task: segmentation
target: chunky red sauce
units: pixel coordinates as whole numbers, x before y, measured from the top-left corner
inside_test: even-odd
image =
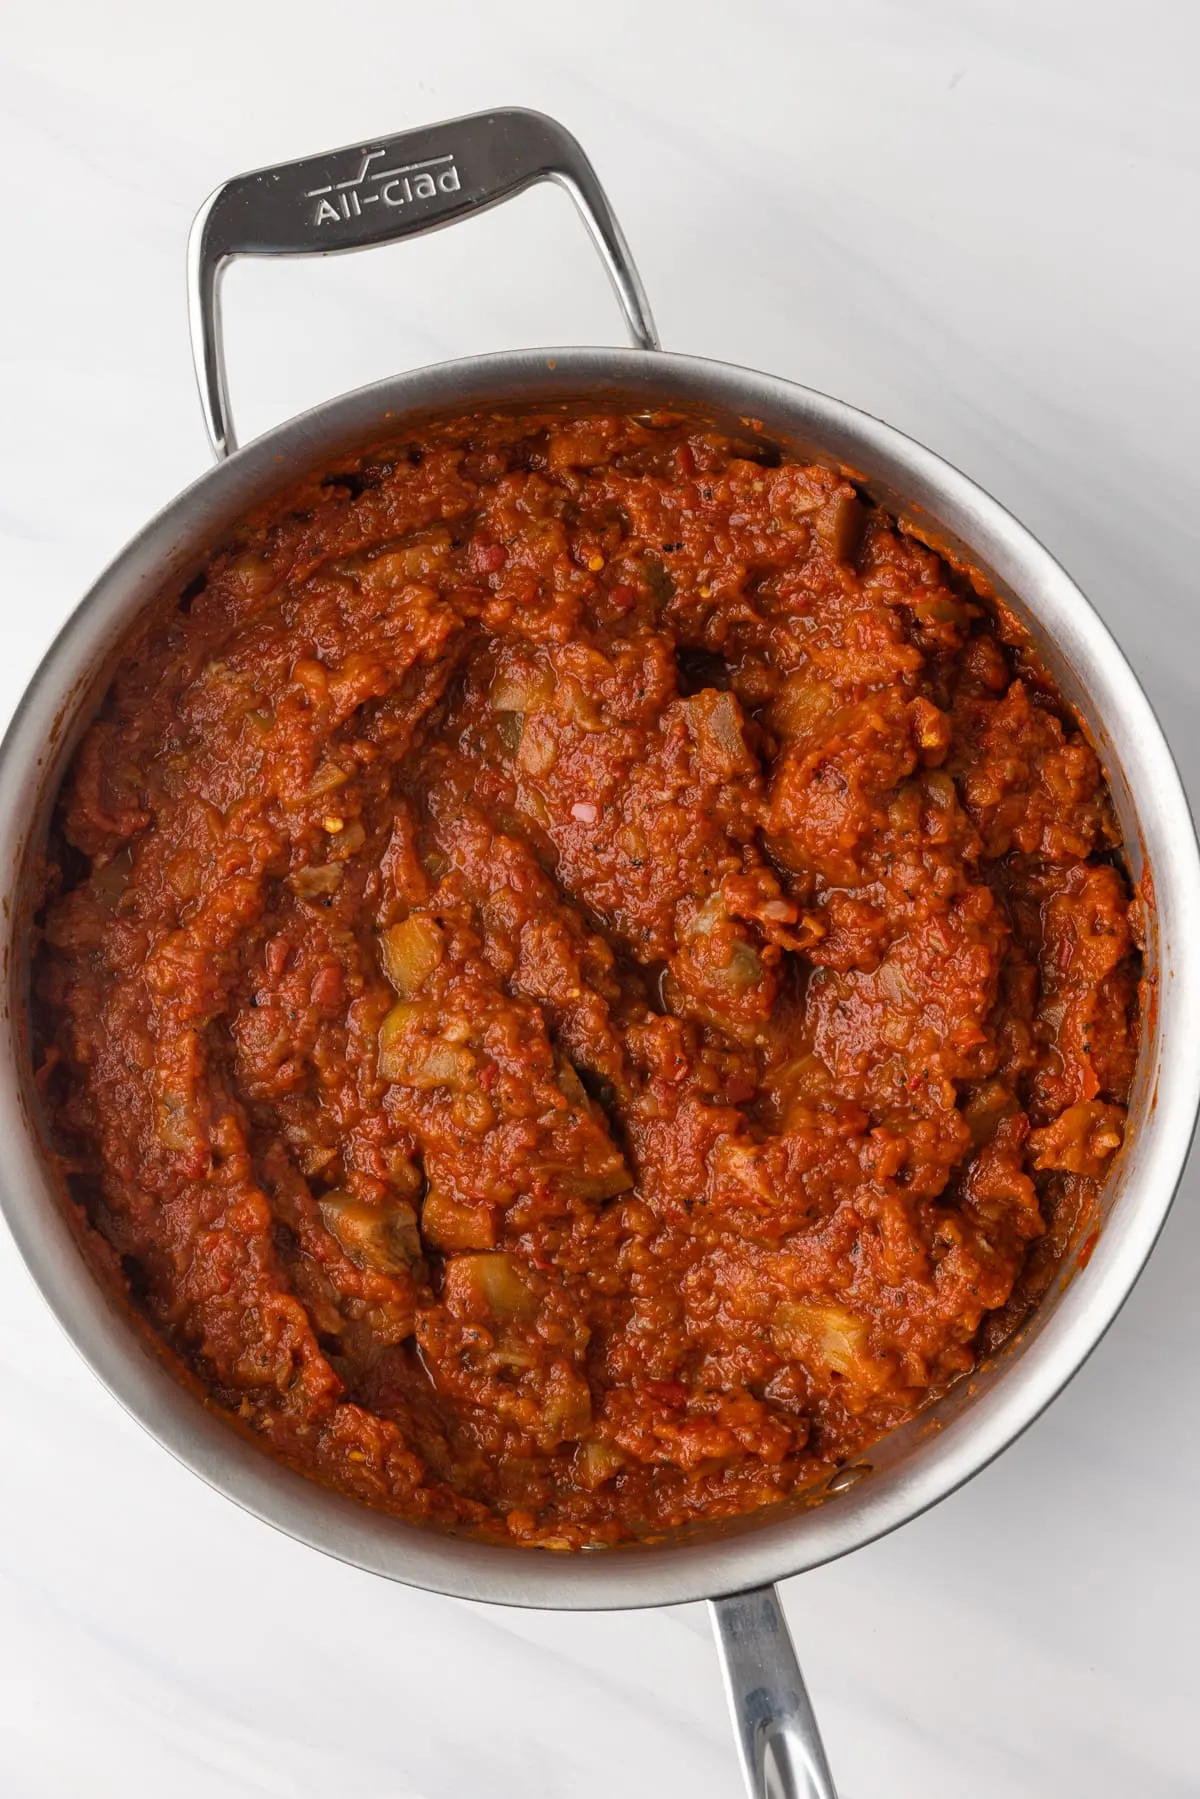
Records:
[[[608,1543],[775,1502],[861,1450],[964,1372],[1053,1220],[1080,1216],[1120,1143],[1134,1055],[1137,959],[1112,810],[1096,757],[1016,633],[988,599],[826,469],[794,465],[671,419],[483,419],[432,430],[307,486],[242,528],[187,595],[133,641],[65,786],[41,980],[47,1099],[87,1222],[152,1328],[212,1398],[308,1475],[407,1518],[558,1547]]]

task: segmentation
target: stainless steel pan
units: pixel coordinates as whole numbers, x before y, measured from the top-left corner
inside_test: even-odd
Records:
[[[438,125],[234,179],[199,212],[191,244],[192,335],[206,416],[219,462],[137,535],[82,601],[40,664],[0,748],[0,858],[5,906],[7,1000],[0,1040],[0,1200],[18,1246],[61,1325],[110,1392],[176,1457],[240,1505],[312,1547],[405,1583],[470,1599],[542,1607],[604,1609],[711,1600],[749,1793],[789,1799],[832,1799],[833,1785],[772,1583],[846,1553],[917,1515],[979,1471],[1041,1412],[1093,1349],[1135,1282],[1165,1218],[1190,1143],[1200,1084],[1200,866],[1192,823],[1173,759],[1142,690],[1113,639],[1068,575],[1019,523],[963,475],[899,432],[839,401],[762,373],[661,352],[638,276],[600,185],[576,141],[548,117],[505,110]],[[1085,1268],[1071,1257],[1020,1339],[937,1405],[795,1505],[666,1543],[600,1555],[558,1556],[460,1541],[407,1527],[314,1485],[256,1451],[183,1389],[145,1348],[82,1260],[46,1156],[32,1088],[26,1035],[29,881],[68,757],[107,683],[120,639],[148,602],[188,580],[235,519],[276,489],[353,448],[434,415],[527,405],[680,406],[728,427],[752,417],[786,451],[853,469],[871,495],[945,544],[962,547],[1014,606],[1097,744],[1112,784],[1133,875],[1154,871],[1146,956],[1154,979],[1127,1143],[1105,1196],[1103,1227]],[[524,351],[462,360],[394,377],[321,406],[235,452],[219,332],[219,275],[230,257],[248,254],[329,254],[440,228],[545,179],[565,187],[582,213],[610,273],[635,347]]]

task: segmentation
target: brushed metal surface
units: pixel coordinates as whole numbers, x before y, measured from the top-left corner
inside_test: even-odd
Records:
[[[240,256],[323,256],[358,251],[445,228],[515,197],[541,181],[553,181],[570,195],[601,259],[634,346],[656,350],[659,341],[646,294],[617,217],[582,145],[555,119],[525,108],[505,108],[438,123],[236,176],[214,191],[197,213],[188,239],[189,309],[194,364],[206,427],[218,460],[236,449],[223,343],[221,285],[227,265]]]
[[[710,1601],[710,1609],[728,1704],[735,1726],[739,1756],[748,1799],[838,1799],[832,1775],[777,1592],[770,1586]]]

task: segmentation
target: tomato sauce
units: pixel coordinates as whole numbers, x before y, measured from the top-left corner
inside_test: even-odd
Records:
[[[558,1549],[611,1544],[779,1502],[845,1462],[972,1368],[1042,1247],[1087,1213],[1120,1145],[1136,1049],[1138,953],[1112,806],[1097,758],[1019,633],[986,591],[863,500],[849,481],[678,418],[485,416],[430,428],[308,482],[243,524],[189,589],[133,638],[61,793],[38,982],[43,1091],[82,1219],[149,1327],[213,1402],[308,1476],[410,1520]]]

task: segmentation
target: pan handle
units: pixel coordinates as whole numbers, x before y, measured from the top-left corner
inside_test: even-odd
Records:
[[[769,1586],[709,1601],[726,1692],[735,1728],[748,1799],[837,1799],[837,1794],[776,1588]]]
[[[524,109],[506,109],[469,116],[237,176],[217,189],[196,214],[189,238],[189,305],[192,349],[207,429],[218,460],[237,448],[231,415],[221,331],[220,285],[224,269],[234,257],[250,255],[322,255],[360,249],[439,229],[508,199],[543,179],[556,182],[571,195],[606,267],[635,347],[655,350],[659,342],[647,298],[623,234],[595,172],[577,140],[550,116]]]

